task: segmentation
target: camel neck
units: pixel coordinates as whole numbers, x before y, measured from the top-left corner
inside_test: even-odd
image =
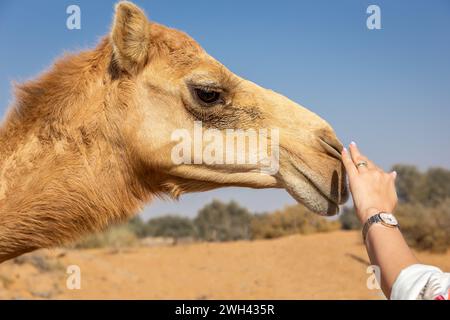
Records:
[[[110,50],[107,41],[94,51],[67,58],[57,63],[55,69],[36,80],[19,87],[16,105],[11,110],[0,130],[0,262],[12,256],[38,248],[55,246],[75,239],[77,235],[104,229],[111,223],[122,221],[137,211],[143,201],[149,200],[146,193],[135,179],[127,161],[127,157],[118,137],[111,137],[110,119],[105,113],[107,106],[108,57]]]
[[[119,156],[104,141],[98,140],[82,144],[62,138],[53,142],[43,141],[33,133],[22,138],[22,142],[3,156],[0,166],[0,260],[6,249],[16,252],[30,251],[36,248],[53,246],[72,240],[76,234],[82,234],[103,229],[109,224],[123,220],[140,205],[127,187],[130,183],[128,175]]]
[[[19,145],[9,150],[2,158],[0,166],[0,262],[11,254],[18,254],[40,248],[51,247],[75,240],[79,235],[106,229],[108,225],[124,221],[137,211],[148,196],[135,179],[132,172],[127,166],[123,156],[108,142],[99,138],[86,141],[82,143],[63,138],[51,142],[42,140],[37,136],[30,133],[22,139]]]

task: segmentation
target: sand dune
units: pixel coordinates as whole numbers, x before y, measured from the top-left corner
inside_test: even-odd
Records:
[[[64,250],[60,249],[40,251],[0,265],[0,299],[207,299],[385,299],[379,290],[369,290],[366,285],[368,260],[358,232],[338,231],[324,234],[298,235],[273,240],[245,241],[226,243],[202,243],[157,247],[140,247],[117,250],[109,249],[83,250]],[[450,271],[450,253],[443,254],[417,253],[422,262],[436,265]],[[66,268],[70,265],[78,265],[81,269],[81,290],[69,290],[66,286]]]

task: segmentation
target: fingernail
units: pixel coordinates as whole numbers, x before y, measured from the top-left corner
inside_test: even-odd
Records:
[[[393,171],[392,174],[394,177],[395,179],[397,176],[397,172],[395,171]]]
[[[342,151],[343,153],[347,153],[347,148],[344,147]]]
[[[351,141],[350,145],[356,146],[356,143],[353,141]]]

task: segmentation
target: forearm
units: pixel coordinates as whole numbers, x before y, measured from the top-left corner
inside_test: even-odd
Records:
[[[388,299],[391,293],[392,287],[397,277],[403,269],[413,264],[419,263],[418,261],[406,243],[399,229],[397,228],[390,228],[379,224],[376,224],[371,226],[367,234],[366,243],[367,250],[370,260],[373,265],[379,266],[381,274],[381,288]]]

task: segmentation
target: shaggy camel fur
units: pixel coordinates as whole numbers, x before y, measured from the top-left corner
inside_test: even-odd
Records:
[[[141,209],[154,196],[178,197],[182,193],[204,191],[220,187],[237,186],[256,188],[284,188],[297,200],[316,212],[331,215],[338,211],[338,205],[347,199],[345,172],[342,166],[339,151],[343,148],[329,124],[315,114],[282,96],[235,75],[210,56],[188,35],[147,20],[142,10],[129,2],[119,2],[111,34],[103,39],[95,49],[64,57],[40,77],[17,87],[16,98],[0,130],[0,262],[39,248],[51,247],[75,240],[85,234],[105,229],[108,225],[125,221]],[[228,129],[279,128],[279,171],[275,174],[265,174],[256,170],[260,164],[252,166],[209,164],[173,164],[171,152],[175,142],[170,139],[173,131],[180,128],[192,130],[195,121],[202,121],[204,126],[224,132]]]

